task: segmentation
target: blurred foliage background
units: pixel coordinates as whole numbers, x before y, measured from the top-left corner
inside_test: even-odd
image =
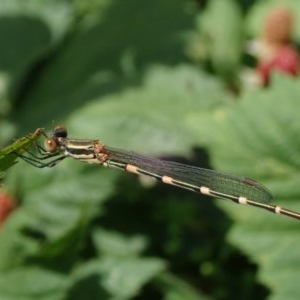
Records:
[[[15,139],[34,132],[36,128],[44,127],[49,133],[56,124],[66,124],[70,137],[101,139],[107,145],[254,178],[271,189],[276,204],[300,211],[299,157],[300,145],[299,133],[300,87],[299,79],[275,73],[271,85],[266,88],[248,86],[243,79],[244,69],[255,68],[255,60],[245,51],[247,40],[258,38],[266,13],[275,6],[283,5],[300,15],[300,3],[289,0],[155,0],[149,1],[123,0],[0,0],[0,146],[5,147]],[[141,180],[137,176],[74,161],[69,159],[52,169],[37,169],[21,161],[7,171],[1,185],[0,205],[11,205],[10,213],[0,227],[0,300],[112,299],[116,300],[137,299],[193,300],[198,299],[299,299],[300,253],[297,237],[300,231],[300,224],[295,220],[191,193],[150,181]],[[296,46],[300,41],[300,18],[296,19],[293,37]]]

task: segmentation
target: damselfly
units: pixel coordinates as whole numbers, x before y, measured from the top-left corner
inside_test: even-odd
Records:
[[[67,157],[93,164],[100,164],[106,167],[113,167],[127,172],[149,176],[166,184],[172,185],[195,192],[210,196],[232,201],[240,204],[244,204],[253,206],[300,220],[300,213],[277,206],[268,203],[272,200],[272,195],[266,187],[251,179],[188,165],[159,159],[123,150],[110,147],[103,144],[100,140],[84,139],[71,139],[67,137],[67,130],[62,126],[57,126],[49,137],[44,133],[45,138],[44,147],[37,145],[38,153],[37,155],[30,152],[26,155],[21,155],[21,158],[37,168],[53,167]]]

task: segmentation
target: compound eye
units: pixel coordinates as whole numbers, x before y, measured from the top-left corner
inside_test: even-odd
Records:
[[[51,138],[47,138],[44,143],[44,146],[47,152],[55,152],[57,149],[57,144],[55,140]]]
[[[56,138],[59,137],[66,138],[67,136],[67,130],[63,125],[59,125],[55,127],[53,132],[52,135],[52,136]]]

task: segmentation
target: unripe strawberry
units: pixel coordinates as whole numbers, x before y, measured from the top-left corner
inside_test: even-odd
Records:
[[[265,43],[271,46],[275,47],[279,47],[283,45],[289,44],[292,38],[292,35],[294,23],[294,18],[293,13],[290,9],[282,7],[277,7],[270,11],[270,12],[266,18],[263,26],[262,33],[262,38]]]

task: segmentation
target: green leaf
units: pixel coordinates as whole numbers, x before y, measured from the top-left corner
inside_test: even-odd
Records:
[[[146,242],[144,236],[138,236],[130,238],[123,236],[117,233],[109,232],[102,230],[98,230],[94,232],[94,240],[96,247],[101,254],[109,256],[111,255],[114,256],[128,257],[131,256],[135,256],[142,252],[146,247]]]
[[[42,2],[38,0],[23,1],[21,0],[2,0],[1,3],[2,4],[1,8],[0,17],[3,17],[3,20],[10,20],[14,22],[16,27],[12,29],[16,29],[20,26],[25,26],[23,33],[24,34],[23,38],[31,38],[36,42],[44,36],[38,34],[43,32],[41,28],[47,28],[50,33],[51,39],[52,42],[62,38],[66,33],[74,19],[73,8],[71,4],[67,1],[46,0]],[[13,38],[22,37],[21,33],[16,30],[16,31],[11,32]],[[30,21],[34,21],[35,19],[37,27],[28,27],[25,25],[30,25]],[[29,46],[33,48],[37,48],[35,43],[22,46]],[[17,40],[12,39],[8,42],[13,42],[20,45]],[[30,32],[34,32],[35,36],[26,35]],[[23,53],[24,55],[28,55],[28,53]],[[14,54],[20,54],[20,52]]]
[[[207,9],[199,16],[200,24],[200,30],[201,34],[207,37],[209,41],[210,49],[209,54],[214,70],[229,81],[236,77],[240,63],[242,51],[243,30],[242,27],[242,14],[238,5],[232,0],[223,1],[217,0],[210,0]]]
[[[32,265],[25,265],[25,266],[6,271],[0,273],[0,289],[1,299],[6,300],[30,300],[34,299],[49,300],[62,299],[64,296],[67,284],[66,276],[51,270],[49,270]]]
[[[1,231],[0,240],[1,245],[0,250],[0,272],[5,272],[6,270],[10,270],[21,265],[30,257],[39,253],[40,241],[30,238],[22,233],[22,229],[25,228],[27,224],[30,224],[31,217],[22,210],[18,209],[20,210],[15,210],[13,214],[6,221]],[[4,281],[4,277],[2,280]]]
[[[158,284],[163,286],[161,287],[166,291],[165,300],[206,300],[210,299],[210,298],[203,295],[198,292],[183,280],[179,278],[177,278],[171,274],[162,274],[157,280]]]
[[[272,191],[275,204],[300,212],[300,201],[299,170],[300,164],[299,153],[300,149],[299,130],[300,126],[299,115],[300,104],[298,100],[300,96],[300,88],[297,80],[278,75],[273,78],[272,85],[268,90],[250,91],[244,94],[238,103],[215,113],[205,120],[206,126],[198,127],[199,121],[203,122],[202,114],[195,118],[190,124],[203,142],[207,143],[211,153],[213,166],[219,170],[254,178],[267,186]],[[271,299],[292,299],[299,289],[297,277],[299,275],[298,242],[296,237],[299,223],[295,220],[282,216],[275,215],[249,207],[239,207],[223,201],[219,201],[221,207],[237,222],[230,232],[229,241],[251,256],[254,261],[260,265],[260,278],[271,290],[272,295]],[[209,126],[210,132],[206,130]]]
[[[183,65],[176,68],[172,68],[157,66],[150,68],[146,75],[144,84],[140,87],[129,89],[120,94],[102,97],[91,102],[70,114],[67,122],[69,130],[78,137],[100,138],[105,144],[129,150],[139,151],[146,154],[158,155],[174,153],[183,153],[187,151],[187,146],[194,144],[194,136],[187,130],[185,125],[195,112],[200,111],[204,113],[217,107],[230,102],[230,97],[222,96],[223,88],[219,82],[192,67]]]
[[[72,7],[68,2],[51,0],[47,1],[32,0],[28,1],[16,0],[1,0],[0,25],[0,31],[1,55],[0,59],[1,83],[0,101],[4,101],[11,102],[20,96],[19,92],[22,90],[24,84],[28,84],[30,80],[28,76],[32,70],[48,56],[53,46],[65,36],[72,20]],[[10,38],[6,39],[9,34]]]
[[[155,258],[134,258],[121,260],[119,259],[108,258],[101,261],[100,268],[103,278],[101,281],[102,286],[112,295],[114,299],[130,299],[138,293],[144,285],[148,282],[154,277],[161,273],[165,268],[165,264],[162,260]]]
[[[56,121],[64,120],[72,110],[82,107],[83,103],[100,96],[119,91],[130,84],[134,85],[139,83],[145,69],[149,66],[165,61],[170,65],[181,64],[184,60],[182,34],[191,28],[192,22],[191,14],[185,8],[186,4],[179,0],[162,2],[157,0],[148,2],[141,8],[139,0],[129,0],[125,1],[114,1],[104,15],[99,11],[101,18],[91,26],[82,26],[69,37],[68,41],[43,69],[35,79],[35,84],[29,89],[23,102],[27,103],[16,114],[16,118],[20,124],[27,124],[27,126],[39,126],[48,122],[52,122],[54,116]],[[68,76],[56,76],[63,73],[68,70]],[[156,20],[150,27],[149,20]],[[139,27],[144,29],[141,31],[135,29]],[[115,36],[111,38],[112,31]],[[45,111],[45,103],[47,103],[47,108]],[[36,118],[31,118],[32,114]]]
[[[98,278],[98,287],[96,282],[94,286],[98,293],[107,294],[113,299],[132,299],[142,288],[146,284],[150,282],[153,278],[162,273],[165,269],[165,262],[157,258],[143,258],[138,256],[141,248],[144,242],[140,237],[127,237],[103,230],[97,230],[94,235],[94,239],[96,243],[101,249],[101,255],[99,252],[99,259],[90,261],[76,268],[73,275],[74,286],[74,290],[78,290],[89,282],[88,285],[92,284],[92,278]],[[77,299],[73,291],[71,291],[71,295]]]
[[[6,171],[6,170],[17,162],[18,156],[22,154],[31,147],[32,147],[36,140],[42,135],[43,131],[43,129],[39,128],[33,133],[28,134],[27,136],[19,139],[10,145],[0,150],[0,172],[2,172]]]

